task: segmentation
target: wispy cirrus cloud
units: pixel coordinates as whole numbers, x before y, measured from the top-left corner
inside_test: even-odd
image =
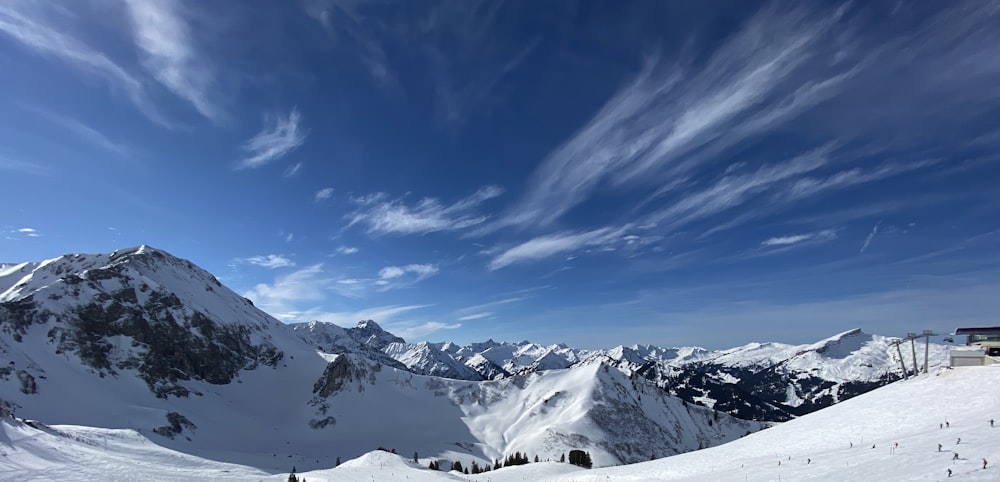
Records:
[[[211,62],[199,53],[203,50],[192,44],[195,32],[187,24],[181,2],[174,0],[161,0],[153,2],[142,0],[126,0],[135,45],[142,54],[141,62],[145,69],[161,84],[177,96],[191,104],[200,114],[216,123],[223,121],[227,114],[216,104],[220,94],[214,90],[215,76]]]
[[[406,340],[420,339],[432,333],[443,330],[452,330],[461,328],[462,323],[452,323],[452,324],[435,321],[429,321],[417,324],[411,323],[390,323],[386,325],[387,329],[394,334]]]
[[[878,166],[873,169],[867,169],[860,167],[843,170],[823,178],[811,177],[803,177],[788,187],[786,195],[792,200],[813,196],[826,192],[868,183],[903,174],[908,172],[925,168],[938,164],[941,160],[919,160],[903,163],[886,163]]]
[[[293,177],[297,175],[300,171],[304,165],[304,163],[300,161],[287,168],[286,169],[283,174],[283,177]]]
[[[475,313],[463,316],[457,318],[458,321],[471,321],[480,319],[489,318],[495,314],[492,312],[478,312],[480,313]]]
[[[245,292],[244,296],[253,300],[256,305],[268,313],[274,314],[294,310],[294,306],[303,302],[322,302],[328,294],[328,288],[334,279],[324,272],[322,264],[315,264],[278,277],[272,284],[260,283]]]
[[[859,254],[863,254],[871,244],[878,232],[878,229],[881,223],[879,222],[874,225],[871,231],[866,238],[859,251]]]
[[[332,323],[346,327],[351,327],[360,321],[373,320],[385,326],[401,314],[426,308],[433,305],[387,305],[351,311],[330,311],[319,308],[312,308],[301,310],[291,309],[270,313],[284,322],[297,322],[320,321]]]
[[[26,109],[34,113],[48,121],[72,134],[80,140],[92,146],[120,156],[129,156],[133,154],[133,150],[125,144],[110,139],[107,135],[91,126],[69,116],[55,113],[39,108],[31,106],[25,106]]]
[[[339,246],[335,251],[336,254],[345,255],[355,254],[359,252],[359,248],[352,246]]]
[[[436,265],[430,264],[410,264],[401,266],[387,266],[380,269],[378,273],[378,279],[374,281],[375,285],[380,286],[383,290],[408,286],[435,275],[439,273],[439,269]]]
[[[2,155],[0,155],[0,171],[14,172],[36,176],[46,176],[52,174],[52,170],[46,166],[32,162],[9,158]]]
[[[351,200],[359,207],[345,218],[349,220],[348,228],[357,224],[366,225],[368,234],[377,235],[398,235],[423,234],[440,231],[453,231],[465,229],[486,222],[486,216],[478,213],[478,207],[485,201],[498,197],[504,190],[496,186],[485,186],[469,196],[450,205],[446,205],[434,198],[424,198],[411,206],[406,203],[405,198],[391,199],[384,193],[378,193]]]
[[[237,169],[250,169],[257,168],[279,159],[301,146],[310,132],[306,129],[300,129],[301,116],[296,106],[286,115],[276,115],[271,118],[265,118],[265,127],[245,143],[243,149],[246,153],[245,157],[238,162]]]
[[[319,190],[314,194],[314,202],[318,203],[331,197],[332,197],[334,190],[335,189],[331,187],[327,187]]]
[[[0,234],[3,234],[3,238],[9,240],[15,240],[27,238],[38,238],[42,236],[40,232],[37,229],[29,227],[21,227],[23,228],[11,229],[7,229],[0,231]]]
[[[627,227],[622,228],[603,228],[582,232],[567,232],[541,236],[507,249],[494,257],[488,264],[488,268],[494,271],[514,264],[540,260],[559,254],[572,252],[585,247],[606,246],[621,242]]]
[[[743,138],[760,133],[827,99],[853,67],[820,49],[822,36],[830,31],[837,18],[820,15],[809,15],[800,8],[784,12],[766,8],[748,21],[741,30],[715,51],[707,62],[699,66],[681,61],[664,64],[659,55],[649,57],[643,70],[606,103],[602,109],[569,140],[550,154],[531,177],[526,195],[493,228],[509,225],[548,225],[586,199],[603,183],[619,187],[682,177],[712,159],[700,154],[707,149],[721,150],[740,139],[723,133],[740,131]],[[830,65],[821,71],[806,71],[821,61]],[[794,102],[781,102],[790,89],[796,92]]]
[[[165,126],[170,126],[151,100],[142,80],[79,37],[73,36],[66,27],[70,23],[72,15],[66,15],[59,9],[47,9],[43,3],[27,2],[4,2],[0,7],[0,33],[5,34],[23,46],[43,55],[57,59],[72,67],[104,80],[116,90],[122,92],[148,119]]]
[[[667,223],[675,227],[691,221],[713,215],[742,204],[753,197],[806,173],[819,169],[829,162],[829,147],[824,147],[801,155],[784,162],[764,165],[749,173],[726,174],[720,179],[696,191],[690,192],[682,199],[650,215],[644,222],[656,224]]]
[[[237,263],[244,263],[262,267],[274,269],[278,268],[291,267],[295,267],[295,262],[289,258],[283,255],[273,254],[261,255],[243,258],[238,258],[234,260]]]
[[[523,40],[526,34],[513,39],[502,33],[509,28],[524,28],[519,24],[508,24],[514,17],[500,12],[509,6],[501,2],[426,2],[403,9],[386,8],[386,3],[336,0],[303,0],[304,11],[319,23],[334,44],[357,56],[361,64],[379,87],[396,95],[410,86],[408,80],[418,76],[434,87],[429,92],[435,101],[434,110],[440,120],[452,125],[465,123],[474,115],[490,112],[504,96],[500,88],[508,78],[536,49],[540,39]],[[399,45],[407,45],[406,49],[394,51],[391,58],[385,52]],[[402,66],[410,79],[399,79],[399,71]],[[418,95],[428,95],[428,91],[422,90]]]
[[[788,246],[803,243],[808,241],[829,240],[836,238],[836,231],[832,230],[822,230],[814,232],[774,237],[768,239],[761,242],[761,246],[766,247]]]
[[[994,26],[1000,10],[975,3],[947,4],[931,9],[905,7],[893,10],[887,19],[908,34],[890,37],[870,25],[873,6],[850,3],[831,8],[800,5],[790,10],[768,5],[746,19],[738,31],[720,43],[700,45],[697,36],[677,52],[657,51],[648,55],[641,71],[622,87],[576,133],[548,155],[530,177],[523,196],[494,221],[478,229],[487,233],[508,226],[535,228],[550,225],[596,195],[647,196],[629,214],[629,221],[651,209],[680,225],[765,199],[767,215],[791,202],[880,181],[911,171],[933,167],[937,161],[880,162],[855,147],[864,146],[885,149],[880,158],[913,158],[913,145],[934,154],[955,152],[940,146],[983,137],[985,131],[977,121],[996,103],[982,102],[1000,79],[1000,64],[985,59],[1000,55],[1000,36]],[[739,175],[767,162],[777,156],[788,158],[825,148],[837,162],[772,181]],[[775,150],[792,131],[802,141],[792,150]],[[706,196],[714,203],[705,207],[675,207]],[[741,162],[734,162],[733,153],[753,144],[768,153],[740,151]],[[726,183],[743,190],[732,195],[712,191]],[[963,127],[941,131],[940,117]]]
[[[315,312],[340,297],[352,299],[360,299],[375,293],[408,287],[435,275],[439,272],[438,266],[431,264],[414,264],[398,266],[386,266],[373,276],[361,277],[352,277],[330,271],[320,263],[303,267],[289,273],[276,277],[272,283],[259,283],[245,292],[245,296],[253,300],[256,304],[269,313],[288,313]],[[270,268],[292,267],[292,260],[280,255],[269,255],[256,257],[238,259],[237,262],[244,262]],[[302,305],[315,305],[306,307]]]

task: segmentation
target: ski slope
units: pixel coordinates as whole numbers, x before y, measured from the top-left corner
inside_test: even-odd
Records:
[[[991,429],[989,419],[1000,419],[1000,366],[946,369],[886,386],[833,406],[724,445],[639,464],[586,470],[559,463],[536,463],[474,475],[429,471],[426,458],[414,463],[405,455],[371,452],[338,467],[299,473],[310,482],[399,480],[428,481],[465,480],[501,482],[530,480],[565,481],[689,481],[870,480],[887,481],[944,480],[950,468],[956,481],[1000,481],[1000,467],[981,468],[983,458],[1000,465],[1000,424]],[[134,431],[61,426],[39,429],[7,419],[0,423],[0,480],[91,480],[110,477],[115,480],[286,480],[288,472],[269,474],[254,468],[211,461],[176,452],[154,444]],[[938,428],[946,420],[951,427]]]

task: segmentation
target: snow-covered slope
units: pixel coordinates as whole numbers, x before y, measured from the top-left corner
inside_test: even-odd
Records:
[[[17,278],[0,296],[0,406],[41,422],[135,431],[157,444],[195,456],[276,471],[293,464],[303,469],[332,466],[336,457],[351,458],[381,445],[432,456],[477,458],[484,463],[514,450],[553,457],[576,447],[592,451],[597,463],[613,464],[686,451],[737,437],[762,426],[679,401],[641,379],[632,379],[599,361],[565,370],[577,355],[568,347],[489,343],[466,347],[449,344],[423,344],[427,351],[452,365],[458,375],[474,376],[472,366],[498,369],[485,355],[495,355],[495,348],[509,348],[508,371],[500,381],[478,382],[419,375],[386,354],[396,347],[409,354],[410,348],[369,320],[350,330],[318,323],[295,328],[278,322],[189,262],[145,245],[108,254],[70,255],[5,271],[5,280]]]
[[[418,464],[407,461],[408,455],[399,456],[376,450],[336,467],[302,472],[298,474],[311,482],[391,480],[436,481],[466,480],[499,482],[532,481],[626,481],[865,480],[895,481],[946,480],[951,469],[954,481],[994,481],[1000,479],[1000,426],[990,427],[1000,410],[1000,367],[969,367],[938,370],[928,375],[882,387],[839,404],[719,446],[631,465],[585,470],[562,463],[532,463],[476,475],[464,475],[426,469],[428,459],[421,457]],[[135,432],[62,426],[39,429],[8,419],[0,421],[0,480],[24,480],[27,473],[37,479],[74,481],[109,477],[118,480],[286,480],[288,472],[273,471],[269,476],[254,468],[229,465],[193,457],[150,444]],[[984,457],[990,464],[983,470]],[[947,420],[948,428],[938,428]]]

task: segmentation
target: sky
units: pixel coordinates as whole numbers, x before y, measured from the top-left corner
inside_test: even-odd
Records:
[[[0,9],[0,262],[19,262],[147,244],[192,261],[284,322],[327,320],[347,327],[368,318],[410,341],[528,340],[592,348],[639,344],[727,347],[754,341],[811,342],[857,327],[883,336],[1000,322],[1000,5],[992,2],[813,2],[427,1],[325,0],[218,2],[183,0],[85,0],[70,2],[8,0]]]

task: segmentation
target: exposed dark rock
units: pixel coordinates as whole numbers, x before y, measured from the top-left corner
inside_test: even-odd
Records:
[[[168,425],[155,428],[153,431],[162,436],[173,439],[177,435],[181,433],[186,429],[193,430],[197,428],[196,425],[191,422],[184,416],[176,412],[168,412],[166,416]]]

